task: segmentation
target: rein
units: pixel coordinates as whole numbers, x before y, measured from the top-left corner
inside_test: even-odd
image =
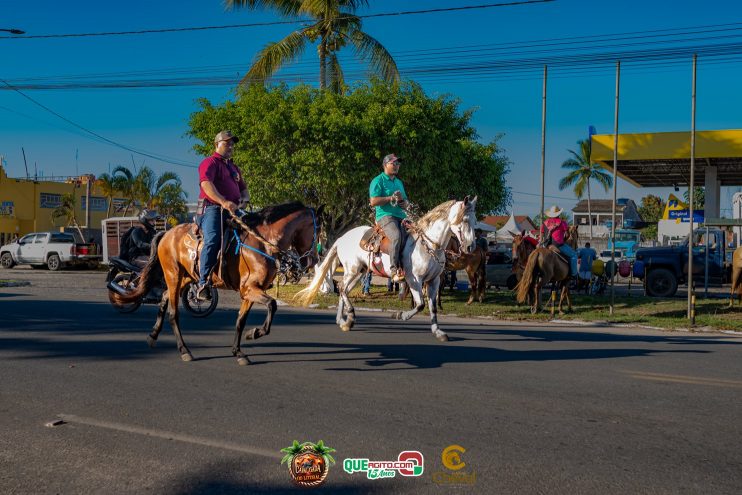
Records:
[[[260,241],[272,247],[277,251],[276,256],[273,256],[261,250],[248,245],[242,241],[236,229],[232,229],[236,242],[235,255],[238,255],[241,248],[245,248],[257,253],[274,262],[278,269],[279,273],[285,274],[289,278],[298,280],[304,271],[301,266],[301,260],[310,256],[315,248],[318,228],[315,213],[313,208],[309,207],[312,216],[313,226],[313,240],[311,246],[305,253],[300,256],[290,251],[284,251],[275,244],[267,240],[256,231],[243,222],[241,218],[237,215],[233,215],[233,220],[249,235],[253,236]]]

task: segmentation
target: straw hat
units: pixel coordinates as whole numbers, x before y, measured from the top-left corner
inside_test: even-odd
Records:
[[[556,218],[560,216],[563,211],[562,209],[555,205],[552,205],[550,209],[544,212],[547,217],[552,218]]]

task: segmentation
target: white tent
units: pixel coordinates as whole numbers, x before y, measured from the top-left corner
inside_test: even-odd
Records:
[[[489,224],[479,221],[474,226],[475,230],[478,229],[482,230],[484,232],[497,232],[498,230],[497,228]]]
[[[518,233],[521,232],[521,228],[518,225],[512,212],[504,226],[498,229],[496,237],[497,242],[502,242],[507,243],[512,242],[513,238],[510,232],[514,232]]]

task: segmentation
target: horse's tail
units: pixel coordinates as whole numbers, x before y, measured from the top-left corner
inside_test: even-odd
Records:
[[[331,267],[336,266],[335,261],[337,258],[337,247],[338,243],[336,242],[328,253],[325,259],[315,270],[315,274],[309,285],[304,289],[296,293],[293,299],[299,302],[302,306],[307,307],[315,298],[327,274]]]
[[[517,301],[521,304],[525,302],[527,298],[532,285],[535,279],[538,276],[537,269],[538,258],[540,254],[538,250],[534,250],[529,257],[520,280],[516,288],[517,290]]]
[[[142,271],[139,279],[139,283],[135,289],[124,294],[114,289],[109,289],[112,297],[116,303],[122,304],[136,302],[145,296],[156,284],[160,282],[163,275],[161,264],[159,263],[158,246],[162,238],[166,232],[159,232],[153,239],[151,243],[151,251],[149,260]]]

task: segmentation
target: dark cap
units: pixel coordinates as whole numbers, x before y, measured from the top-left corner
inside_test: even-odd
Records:
[[[231,140],[235,143],[239,142],[239,139],[235,136],[230,132],[230,131],[226,130],[220,132],[215,136],[214,141],[215,144],[221,141],[224,141]]]
[[[383,158],[382,165],[386,165],[387,163],[394,162],[398,162],[399,158],[394,154],[388,154]]]

